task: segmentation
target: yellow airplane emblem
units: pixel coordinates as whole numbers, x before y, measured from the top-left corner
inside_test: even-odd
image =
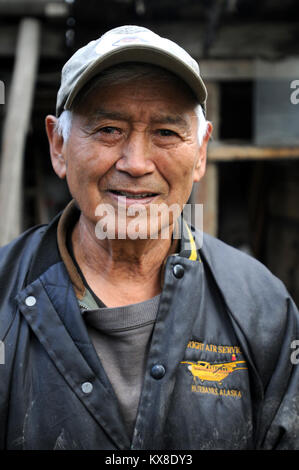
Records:
[[[237,361],[222,363],[216,363],[212,364],[208,362],[202,361],[198,361],[197,363],[185,361],[181,361],[182,364],[188,364],[188,370],[192,373],[194,380],[198,379],[202,381],[215,381],[220,382],[224,379],[231,373],[236,370],[247,369],[247,367],[244,367],[246,361]]]

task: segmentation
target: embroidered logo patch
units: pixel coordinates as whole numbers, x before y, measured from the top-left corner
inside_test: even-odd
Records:
[[[217,396],[222,396],[236,398],[242,398],[242,391],[237,388],[226,388],[225,383],[228,376],[235,376],[238,370],[248,369],[239,346],[219,345],[201,342],[191,340],[187,346],[187,350],[196,352],[196,359],[188,354],[187,358],[180,363],[186,367],[191,374],[193,379],[191,387],[192,392]],[[229,383],[231,387],[231,379]],[[200,356],[203,356],[200,361]]]
[[[238,361],[222,363],[211,363],[203,361],[198,361],[197,363],[186,361],[182,361],[181,364],[188,364],[188,370],[192,373],[195,383],[198,379],[201,381],[212,381],[221,382],[230,374],[236,370],[247,369],[247,367],[244,367],[246,361]]]

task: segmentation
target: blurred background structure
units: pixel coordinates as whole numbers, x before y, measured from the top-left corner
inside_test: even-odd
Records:
[[[56,95],[60,81],[60,71],[64,63],[77,48],[112,28],[124,24],[135,24],[144,26],[179,43],[198,61],[209,92],[207,117],[214,125],[213,140],[209,146],[207,174],[202,182],[194,186],[190,202],[204,204],[204,230],[249,253],[267,265],[287,286],[295,300],[299,304],[299,97],[295,90],[299,87],[299,6],[297,0],[173,0],[0,0],[0,130],[1,144],[0,177],[0,245],[4,244],[32,225],[46,223],[64,207],[70,198],[65,182],[58,180],[51,167],[44,123],[46,114],[55,114]]]

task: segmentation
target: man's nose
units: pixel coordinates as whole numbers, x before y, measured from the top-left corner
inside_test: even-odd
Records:
[[[146,135],[142,132],[136,132],[131,133],[122,147],[122,152],[121,156],[116,163],[116,169],[127,173],[134,177],[138,177],[153,172],[155,168],[155,166],[151,158],[150,144],[147,139]]]

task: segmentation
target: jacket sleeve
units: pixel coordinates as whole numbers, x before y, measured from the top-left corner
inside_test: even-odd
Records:
[[[279,450],[299,450],[299,314],[297,308],[292,299],[287,298],[287,312],[283,340],[280,345],[280,352],[270,379],[265,389],[265,393],[260,416],[260,428],[258,448],[268,450],[274,449]]]

